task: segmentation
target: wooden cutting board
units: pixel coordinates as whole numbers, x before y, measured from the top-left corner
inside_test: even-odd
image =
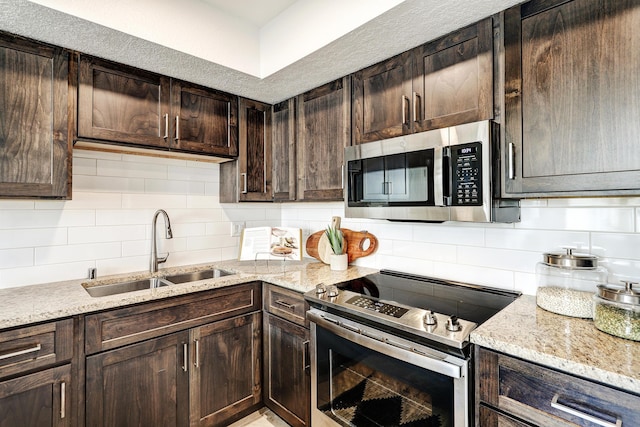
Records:
[[[333,252],[329,240],[324,231],[323,231],[318,241],[316,246],[318,255],[316,258],[325,263],[328,264],[330,263],[330,256]],[[341,218],[338,216],[333,216],[331,223],[331,227],[339,229],[341,224]]]
[[[370,255],[377,249],[378,243],[377,238],[372,234],[365,231],[353,231],[342,227],[342,231],[345,237],[347,247],[346,252],[348,255],[348,261],[351,262],[358,258]],[[309,255],[329,265],[329,257],[332,252],[327,240],[328,253],[319,251],[320,240],[325,233],[324,229],[310,235],[306,242],[306,250]]]

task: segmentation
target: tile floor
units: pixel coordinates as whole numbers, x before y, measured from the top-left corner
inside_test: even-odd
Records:
[[[227,427],[289,427],[289,425],[281,419],[270,410],[266,408],[261,408],[261,409],[234,423]]]

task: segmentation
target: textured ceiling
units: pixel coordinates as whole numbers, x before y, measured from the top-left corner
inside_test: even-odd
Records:
[[[382,60],[498,12],[521,2],[521,0],[452,0],[445,2],[438,0],[408,0],[324,47],[281,70],[262,79],[144,40],[126,34],[25,0],[0,0],[0,29],[119,62],[226,91],[246,97],[270,103],[278,102]]]

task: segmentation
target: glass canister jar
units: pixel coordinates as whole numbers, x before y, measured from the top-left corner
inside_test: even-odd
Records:
[[[633,285],[637,285],[637,283],[625,281],[624,286],[606,285],[598,285],[598,293],[593,297],[594,305],[594,325],[600,330],[609,334],[636,341],[640,341],[640,292],[633,289]]]
[[[598,283],[607,283],[607,270],[603,267],[598,266],[598,257],[590,254],[584,254],[574,253],[572,248],[567,248],[565,253],[543,253],[543,261],[536,265],[536,273],[538,285],[536,300],[538,306],[548,311],[572,317],[593,318],[593,296],[596,292]]]

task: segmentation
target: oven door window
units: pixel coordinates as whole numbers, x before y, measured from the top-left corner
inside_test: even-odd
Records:
[[[349,206],[434,206],[433,185],[433,149],[348,161]]]
[[[454,379],[405,362],[372,350],[338,336],[318,326],[316,330],[317,384],[317,409],[340,425],[360,427],[365,426],[454,426],[454,399]]]

